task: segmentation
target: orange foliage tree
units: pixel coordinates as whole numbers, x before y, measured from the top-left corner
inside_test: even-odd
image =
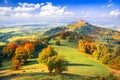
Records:
[[[35,53],[35,49],[34,44],[30,43],[26,43],[24,46],[24,50],[25,49],[28,56],[28,58],[34,57]]]
[[[20,69],[20,68],[27,60],[27,56],[26,51],[23,46],[20,46],[16,48],[14,56],[12,58],[12,65],[13,69]]]
[[[13,54],[14,54],[15,50],[17,47],[17,45],[12,43],[9,44],[5,47],[4,47],[3,51],[6,58],[12,58]]]

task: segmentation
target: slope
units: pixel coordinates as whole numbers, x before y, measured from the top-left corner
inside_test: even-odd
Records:
[[[71,42],[65,41],[67,40],[62,40],[61,42],[61,46],[51,45],[52,46],[53,46],[60,55],[64,55],[69,62],[70,62],[69,67],[68,73],[80,75],[85,76],[101,76],[108,75],[110,72],[111,71],[102,64],[96,61],[84,54],[79,52],[76,47],[78,46],[74,46],[75,44]],[[54,41],[51,41],[51,43],[52,45]]]
[[[71,24],[67,26],[69,31],[77,32],[77,33],[81,34],[86,37],[87,37],[92,40],[98,42],[110,42],[114,43],[120,41],[120,36],[119,38],[120,32],[118,31],[116,31],[111,29],[100,27],[90,24],[89,23],[84,21],[85,20],[81,20],[73,24]]]

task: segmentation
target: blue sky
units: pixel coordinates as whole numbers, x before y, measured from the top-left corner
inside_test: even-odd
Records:
[[[100,25],[107,25],[107,26],[111,24],[112,25],[120,25],[120,0],[0,0],[0,22],[1,24],[12,23],[31,23],[48,22],[72,22],[77,21],[81,19],[83,19],[89,22]]]

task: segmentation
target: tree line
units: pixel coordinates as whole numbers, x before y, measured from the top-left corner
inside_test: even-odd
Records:
[[[84,39],[81,39],[78,44],[78,47],[79,51],[84,53],[91,54],[95,58],[104,64],[105,64],[112,68],[116,69],[120,69],[120,45],[114,44],[98,44],[92,41]]]

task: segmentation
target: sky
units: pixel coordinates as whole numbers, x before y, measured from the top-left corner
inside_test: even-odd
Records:
[[[60,23],[74,22],[79,20],[82,19],[95,24],[107,26],[111,25],[113,26],[117,25],[118,27],[120,24],[120,0],[0,0],[0,24],[7,24],[12,23],[10,24],[27,23],[36,23],[47,22],[51,23],[60,22]]]

